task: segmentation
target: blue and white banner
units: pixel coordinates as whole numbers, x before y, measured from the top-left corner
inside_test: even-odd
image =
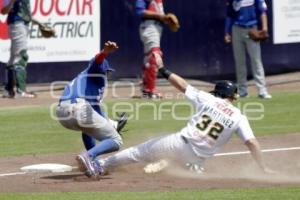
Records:
[[[300,0],[273,0],[273,26],[274,42],[275,44],[294,43],[300,42]]]

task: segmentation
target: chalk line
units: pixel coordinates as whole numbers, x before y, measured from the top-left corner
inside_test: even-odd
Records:
[[[275,152],[286,151],[300,150],[300,147],[290,147],[286,148],[281,148],[269,149],[265,149],[261,151],[265,153],[271,152]],[[223,156],[232,156],[239,155],[250,154],[250,151],[240,151],[238,152],[233,152],[223,153],[215,154],[214,156],[218,157]],[[24,175],[28,173],[26,172],[13,172],[11,173],[6,173],[0,174],[0,177],[12,176],[19,175]],[[73,169],[77,169],[77,167],[72,167]]]
[[[25,172],[11,172],[13,173],[8,173],[0,174],[0,177],[11,176],[19,175],[23,175],[27,173]]]
[[[260,150],[265,153],[272,152],[286,151],[299,150],[300,150],[300,147],[291,147],[287,148],[280,148],[272,149],[268,149]],[[216,158],[218,156],[232,156],[237,155],[250,154],[250,151],[242,151],[238,152],[233,152],[223,153],[215,154]]]
[[[27,174],[31,173],[29,174],[37,173],[41,173],[44,171],[37,172],[39,171],[33,172],[19,171],[20,172],[16,172],[6,173],[0,174],[0,177],[12,176],[19,175],[23,175]],[[78,167],[76,166],[72,166],[72,171],[74,170],[78,170]],[[55,173],[57,173],[56,171]]]

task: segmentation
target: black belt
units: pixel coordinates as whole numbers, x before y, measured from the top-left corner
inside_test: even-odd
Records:
[[[162,22],[156,19],[142,18],[142,22],[148,21],[152,21],[156,24],[162,25]]]
[[[256,24],[252,25],[246,25],[238,24],[234,24],[237,26],[241,28],[242,28],[248,29],[253,28],[258,26]]]

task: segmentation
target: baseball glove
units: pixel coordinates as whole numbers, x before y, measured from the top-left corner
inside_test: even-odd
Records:
[[[263,30],[251,29],[248,34],[251,39],[255,41],[259,41],[258,42],[262,41],[262,42],[267,40],[269,37],[268,32]]]
[[[177,32],[179,30],[180,26],[179,21],[176,15],[172,13],[168,13],[166,16],[164,21],[166,25],[168,25],[171,31],[173,32]]]
[[[43,37],[46,38],[54,37],[55,35],[55,30],[52,28],[48,26],[43,25],[39,25],[39,28]]]
[[[32,19],[32,21],[33,23],[38,25],[40,31],[43,37],[46,38],[54,37],[55,35],[55,30],[51,27],[41,23],[38,21],[34,19]]]

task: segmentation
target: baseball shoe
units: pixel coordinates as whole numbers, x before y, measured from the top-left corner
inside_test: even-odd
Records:
[[[101,176],[108,175],[108,171],[106,171],[102,165],[99,160],[94,160],[92,164],[93,164],[95,171],[98,177]]]
[[[78,167],[81,172],[84,172],[87,177],[96,177],[97,174],[94,167],[93,162],[90,158],[87,152],[84,152],[76,156],[77,164],[78,162]]]
[[[158,92],[152,92],[142,91],[142,96],[143,98],[152,99],[162,99],[162,95]]]
[[[240,98],[248,98],[249,96],[247,92],[246,93],[242,93],[237,96]]]
[[[2,95],[3,98],[15,98],[15,92],[13,91],[9,91],[5,89],[4,90],[4,91]]]
[[[258,98],[265,99],[270,99],[273,97],[271,95],[267,93],[262,93],[264,94],[260,94],[259,93]]]
[[[37,96],[35,93],[31,92],[19,92],[21,93],[17,93],[17,97],[20,98],[36,98]]]
[[[203,174],[205,170],[204,169],[203,167],[198,164],[188,163],[186,163],[186,168],[187,166],[188,170],[197,174]]]
[[[116,129],[119,134],[121,134],[122,129],[124,128],[127,123],[128,119],[128,114],[124,112],[123,112],[120,114],[117,113],[118,117],[117,123],[117,127]]]

